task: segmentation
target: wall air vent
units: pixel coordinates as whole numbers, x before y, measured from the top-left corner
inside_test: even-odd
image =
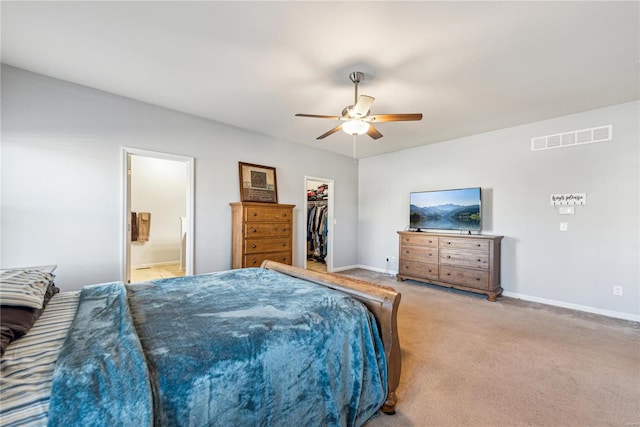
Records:
[[[558,134],[532,138],[531,143],[531,150],[534,151],[572,146],[598,142],[608,141],[612,139],[612,125],[579,130]]]

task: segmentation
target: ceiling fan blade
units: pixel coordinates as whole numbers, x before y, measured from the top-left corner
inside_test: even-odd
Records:
[[[366,116],[375,100],[375,98],[365,95],[360,95],[356,103],[353,108],[353,112],[356,117],[362,117]]]
[[[416,113],[414,114],[378,114],[365,117],[362,120],[369,122],[381,122],[404,121],[418,121],[422,119],[422,113]]]
[[[333,134],[334,133],[342,129],[342,124],[341,124],[330,130],[315,139],[322,139]]]
[[[382,137],[383,135],[372,125],[370,125],[368,130],[367,133],[372,139],[376,140]]]
[[[337,116],[321,115],[307,114],[303,114],[299,113],[294,115],[297,117],[305,117],[316,118],[331,119],[338,120],[342,117]]]

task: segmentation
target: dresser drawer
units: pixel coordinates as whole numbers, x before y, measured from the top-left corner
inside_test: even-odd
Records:
[[[400,238],[401,244],[415,245],[431,247],[438,247],[438,239],[432,236],[422,235],[418,232],[415,233],[407,234],[402,234]]]
[[[489,272],[487,271],[465,269],[441,265],[439,274],[440,280],[447,282],[484,290],[489,290]]]
[[[404,259],[400,261],[399,269],[399,273],[404,275],[437,280],[439,276],[438,273],[438,264],[430,264],[422,262],[404,260]]]
[[[438,247],[425,247],[408,245],[402,244],[400,248],[400,258],[403,260],[408,260],[426,262],[437,263],[438,257]]]
[[[244,218],[246,222],[269,222],[273,221],[278,222],[285,222],[292,223],[292,210],[288,208],[253,206],[246,206]]]
[[[490,241],[488,240],[468,238],[439,238],[439,244],[440,248],[468,249],[489,251],[490,246]]]
[[[264,260],[268,260],[275,261],[291,265],[292,261],[291,252],[276,252],[272,253],[266,253],[247,255],[244,258],[244,267],[260,267]]]
[[[259,237],[289,237],[291,234],[291,223],[244,223],[244,235],[246,238]]]
[[[462,251],[451,249],[440,249],[439,260],[440,258],[440,264],[447,265],[452,265],[466,267],[488,269],[489,267],[489,253],[482,251]]]
[[[269,252],[282,251],[291,251],[291,240],[288,238],[282,238],[280,239],[245,239],[245,246],[244,251],[246,254],[257,253]]]

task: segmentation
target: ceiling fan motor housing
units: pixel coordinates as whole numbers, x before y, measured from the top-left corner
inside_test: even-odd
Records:
[[[355,105],[351,105],[344,108],[341,113],[343,118],[351,119],[355,119],[367,116],[369,112],[369,109],[365,112],[359,112],[354,109]]]

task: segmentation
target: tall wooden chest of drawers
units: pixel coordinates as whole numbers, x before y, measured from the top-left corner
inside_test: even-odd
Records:
[[[265,259],[292,265],[293,209],[296,205],[258,203],[254,202],[239,202],[230,204],[232,211],[232,268],[259,267]]]
[[[502,236],[446,234],[398,231],[400,240],[399,249],[399,271],[397,275],[398,280],[409,279],[442,286],[450,287],[473,292],[487,294],[489,301],[495,301],[497,296],[501,295],[503,291],[500,285],[500,245]]]

